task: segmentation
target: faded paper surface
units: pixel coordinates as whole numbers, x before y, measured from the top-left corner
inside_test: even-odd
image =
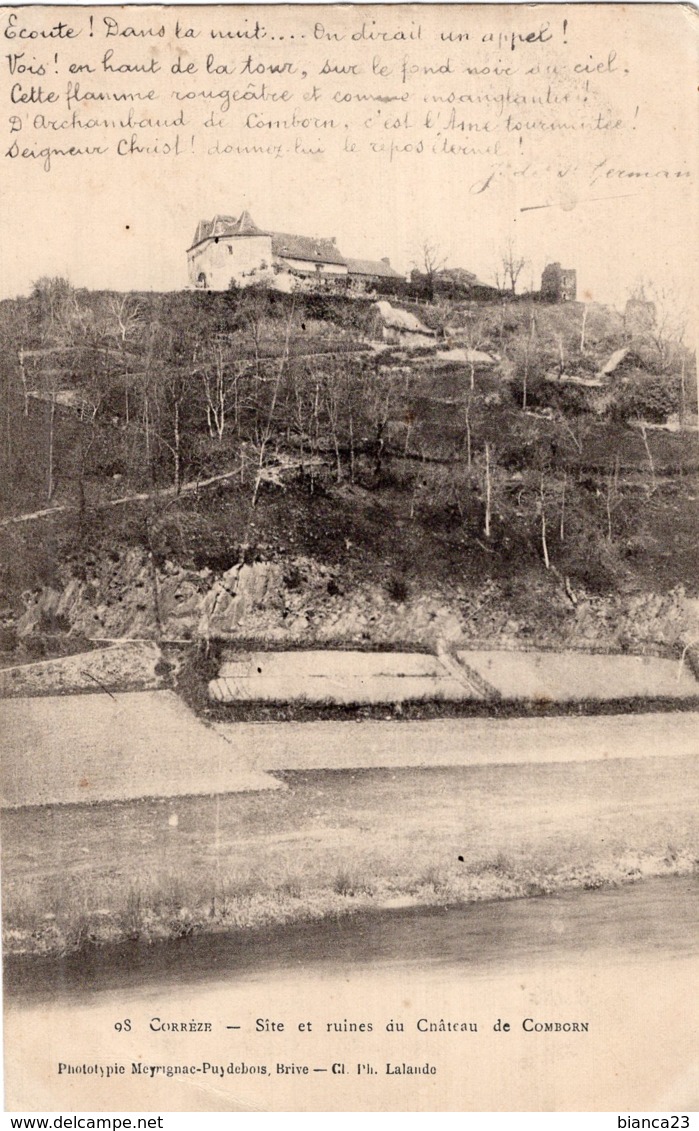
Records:
[[[504,247],[527,260],[519,289],[538,289],[541,271],[552,261],[577,271],[577,299],[620,306],[643,283],[672,310],[694,311],[696,250],[697,12],[681,5],[534,6],[10,8],[1,11],[1,298],[27,293],[38,278],[65,277],[76,287],[122,291],[175,291],[201,281],[186,259],[200,220],[249,212],[259,229],[335,240],[343,255],[424,270],[426,254],[465,268],[485,284],[507,286]],[[693,1110],[697,1099],[697,954],[682,938],[693,926],[676,917],[692,896],[688,880],[672,904],[655,895],[630,917],[610,899],[600,933],[585,928],[591,904],[549,909],[532,925],[510,910],[458,922],[446,943],[439,914],[414,930],[440,935],[432,956],[401,928],[401,942],[392,944],[390,923],[323,937],[236,946],[238,965],[215,949],[192,963],[184,936],[160,967],[149,957],[113,957],[113,976],[95,971],[90,957],[83,986],[69,958],[37,968],[38,992],[7,1001],[5,1026],[5,1103],[11,1110]],[[76,883],[90,913],[90,848]],[[390,765],[400,765],[403,737],[399,725],[387,740]],[[329,740],[327,769],[353,741],[344,733]],[[592,808],[570,819],[592,837],[598,816]],[[72,834],[90,844],[88,808]],[[143,880],[168,870],[165,856]],[[125,833],[110,830],[123,857]],[[567,746],[577,758],[585,732]],[[31,985],[31,963],[18,978]]]

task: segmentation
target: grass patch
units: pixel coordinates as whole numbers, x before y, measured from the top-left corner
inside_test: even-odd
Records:
[[[360,704],[337,704],[325,702],[300,700],[292,703],[244,701],[231,704],[212,703],[206,699],[199,712],[202,716],[215,722],[287,722],[308,723],[316,721],[399,721],[408,722],[455,718],[471,719],[482,718],[497,719],[612,716],[664,712],[694,712],[699,710],[699,696],[685,698],[623,698],[612,700],[588,700],[569,702],[556,702],[549,700],[514,700],[491,699],[455,700],[436,698],[425,700],[409,700],[396,703]]]
[[[406,904],[430,906],[516,898],[634,882],[646,877],[695,874],[699,857],[699,766],[685,758],[662,758],[633,761],[435,769],[287,772],[281,775],[288,789],[272,793],[174,799],[9,811],[3,817],[3,906],[6,954],[56,956],[132,943],[145,945],[214,932],[245,932]]]

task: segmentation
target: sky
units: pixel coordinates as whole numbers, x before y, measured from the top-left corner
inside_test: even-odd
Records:
[[[641,280],[650,280],[657,290],[686,295],[693,281],[696,244],[696,101],[676,111],[685,87],[696,85],[697,45],[655,5],[645,5],[647,17],[601,24],[597,8],[577,9],[563,40],[530,57],[571,66],[613,58],[613,75],[592,76],[598,105],[608,117],[622,116],[628,128],[612,134],[541,133],[518,143],[505,135],[500,156],[474,159],[407,153],[393,157],[366,151],[366,138],[386,137],[414,143],[425,131],[360,135],[362,153],[270,156],[209,155],[210,136],[197,121],[195,152],[188,148],[190,130],[182,131],[183,152],[176,156],[116,156],[113,135],[108,156],[54,157],[47,173],[40,158],[7,157],[12,141],[32,147],[95,143],[95,131],[34,131],[31,126],[37,106],[9,106],[25,119],[18,137],[7,133],[2,140],[0,178],[0,297],[26,293],[41,275],[65,275],[78,287],[169,290],[187,286],[186,253],[200,219],[248,210],[261,228],[335,237],[344,255],[373,258],[387,255],[399,271],[420,263],[425,242],[432,244],[447,265],[464,267],[493,284],[509,242],[526,261],[520,286],[538,286],[544,265],[554,260],[578,270],[578,297],[620,305]],[[442,46],[381,43],[329,45],[312,43],[300,57],[311,73],[330,56],[335,64],[358,59],[367,70],[377,56],[397,70],[391,86],[345,85],[345,89],[409,90],[419,119],[428,92],[455,89],[503,91],[503,83],[467,85],[460,78],[399,80],[402,60],[437,66],[446,56]],[[452,9],[450,27],[462,27],[467,12],[476,42],[484,28],[519,28],[511,7],[500,7],[497,14]],[[141,59],[152,44],[112,38],[94,44],[96,61],[109,46],[120,59]],[[69,58],[87,58],[83,39],[79,55],[69,55],[74,45],[61,43],[56,90],[63,95]],[[249,143],[251,133],[238,127],[242,117],[227,116],[225,142]],[[355,137],[368,112],[363,105],[348,112],[350,136]],[[241,78],[197,78],[195,88],[234,86]],[[143,80],[167,96],[173,81],[165,74]],[[582,76],[554,88],[580,99]],[[71,117],[61,104],[39,110],[61,122]],[[419,18],[434,39],[438,8]],[[452,59],[482,62],[475,46],[471,55],[448,48]],[[560,21],[552,17],[572,9],[553,7],[546,13],[560,38]],[[4,68],[2,96],[7,107],[12,78]],[[655,176],[664,170],[692,172],[691,178]],[[81,106],[82,117],[115,111]],[[487,189],[475,191],[494,167],[497,174]],[[309,32],[311,12],[292,24]],[[241,60],[215,43],[217,58]],[[529,167],[535,174],[515,180],[512,170]],[[199,8],[191,21],[206,26],[206,9]],[[293,137],[263,130],[264,142]],[[175,46],[168,40],[161,58],[169,63]],[[488,59],[511,63],[510,55],[499,50]],[[508,86],[527,91],[521,72]],[[567,165],[581,169],[572,178],[559,175]],[[604,160],[603,172],[594,179],[590,170]],[[287,82],[300,98],[301,79]],[[414,9],[403,9],[406,27],[413,18]],[[463,143],[464,135],[454,130],[448,137]],[[100,77],[81,80],[98,88]],[[267,57],[280,58],[266,43]],[[381,9],[366,9],[381,19]]]

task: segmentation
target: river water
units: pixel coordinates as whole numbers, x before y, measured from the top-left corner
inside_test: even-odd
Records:
[[[201,983],[222,978],[237,980],[292,969],[307,976],[332,970],[452,967],[494,969],[516,968],[525,963],[582,960],[594,950],[621,961],[657,954],[684,956],[699,953],[699,877],[670,877],[591,891],[576,891],[561,895],[443,907],[414,907],[368,912],[260,931],[191,936],[173,942],[148,946],[133,943],[106,950],[91,950],[59,960],[10,958],[5,964],[5,994],[11,999],[52,999],[98,991]]]
[[[5,970],[6,1106],[13,1111],[372,1111],[622,1111],[695,1110],[699,1100],[698,1033],[695,985],[699,984],[699,881],[690,877],[648,881],[613,889],[446,908],[392,910],[250,934],[195,937],[148,949],[135,945],[54,962],[10,961]],[[205,1022],[207,1031],[163,1031],[163,1022]],[[430,1067],[430,1075],[399,1075],[386,1070],[405,1063]],[[151,1075],[148,1066],[184,1066],[185,1075]],[[99,1075],[100,1067],[111,1064],[123,1074],[107,1079]],[[566,1030],[545,1031],[548,1022],[567,1024]],[[457,1030],[438,1028],[441,1020],[457,1022]]]

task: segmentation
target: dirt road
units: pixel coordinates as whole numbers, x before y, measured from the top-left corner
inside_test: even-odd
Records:
[[[389,721],[227,724],[203,725],[171,691],[154,691],[6,700],[1,704],[3,724],[0,730],[4,805],[16,806],[219,793],[275,788],[279,784],[265,770],[464,766],[567,762],[696,754],[699,741],[699,712],[591,717],[556,717],[541,719],[450,719],[410,722]]]

